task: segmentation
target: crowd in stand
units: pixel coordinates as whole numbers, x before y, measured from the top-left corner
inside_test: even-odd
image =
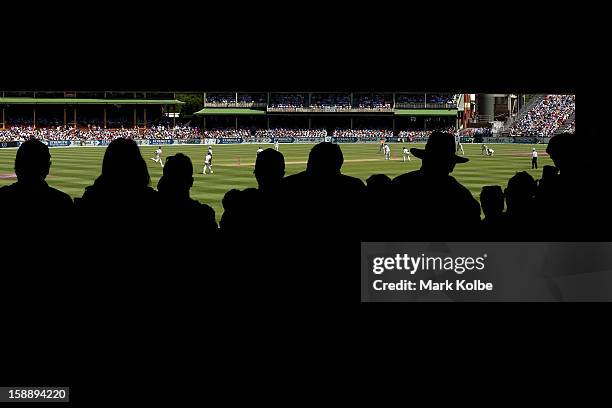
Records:
[[[545,95],[545,97],[532,108],[525,113],[518,121],[511,126],[510,133],[513,136],[538,136],[542,137],[551,136],[560,128],[571,115],[575,113],[575,95]]]
[[[267,129],[225,128],[201,130],[196,127],[184,126],[173,127],[159,125],[144,129],[127,128],[121,129],[103,129],[99,126],[90,126],[86,128],[64,128],[60,126],[53,128],[12,127],[5,130],[0,130],[0,141],[24,141],[29,139],[86,141],[93,140],[113,140],[118,138],[141,139],[166,139],[185,140],[201,138],[264,138],[287,137],[324,137],[328,136],[326,129],[322,128],[311,129],[303,128],[287,128],[283,127]],[[346,129],[338,128],[334,130],[333,137],[355,137],[365,140],[376,140],[393,137],[394,133],[391,129],[371,128],[364,128]],[[408,140],[428,137],[433,131],[411,130],[403,130],[398,132],[398,137]],[[454,132],[453,128],[441,129],[450,133]],[[479,132],[476,130],[463,132],[473,134]]]
[[[361,139],[370,140],[379,140],[383,138],[393,137],[393,131],[389,129],[335,129],[333,135],[333,136],[338,137],[356,137]]]
[[[260,104],[265,103],[263,104],[267,103],[267,95],[265,94],[238,94],[238,102],[241,103],[247,104],[254,103]]]
[[[206,97],[206,102],[208,103],[227,104],[232,104],[236,102],[236,95],[231,93],[228,93],[224,94],[207,94]]]
[[[8,129],[0,130],[0,141],[25,141],[30,139],[49,140],[53,141],[64,140],[79,141],[102,140],[113,140],[118,138],[141,139],[168,139],[185,140],[199,137],[198,129],[185,126],[170,127],[160,126],[153,127],[142,130],[132,128],[116,129],[104,129],[99,126],[90,126],[87,128],[64,128],[60,126],[53,128],[49,128],[17,127],[15,126]]]
[[[238,129],[234,128],[227,128],[223,129],[207,129],[202,132],[202,138],[223,138],[221,137],[230,138],[246,138],[251,136],[251,133],[249,129],[239,128]]]
[[[425,102],[425,94],[404,94],[400,95],[396,95],[396,103],[403,104],[424,104]]]
[[[408,141],[412,141],[416,139],[421,139],[429,136],[432,132],[430,131],[422,131],[408,130],[405,130],[398,132],[398,137]]]
[[[171,139],[184,140],[198,138],[200,137],[200,132],[197,127],[183,126],[170,127],[160,126],[148,128],[142,133],[141,132],[141,137],[148,139]]]
[[[251,103],[263,104],[267,103],[267,95],[262,93],[251,94],[245,93],[239,93],[237,101],[236,100],[236,95],[232,93],[228,93],[218,94],[212,93],[206,95],[206,103],[222,105],[231,106],[237,103],[240,104],[253,104]]]
[[[305,102],[303,94],[271,94],[270,107],[273,108],[299,108],[304,106]]]
[[[478,136],[487,137],[491,137],[492,135],[492,129],[490,128],[465,128],[467,129],[463,129],[459,132],[461,136],[471,137]]]
[[[391,102],[385,99],[385,95],[357,95],[357,104],[358,108],[362,109],[377,110],[387,110],[391,108]]]
[[[351,108],[350,94],[312,94],[311,99],[311,107],[317,109],[347,110]]]
[[[418,139],[423,140],[421,139],[427,138],[435,131],[440,131],[453,134],[456,132],[452,127],[444,129],[428,130],[403,130],[398,132],[398,137],[408,141],[412,141]]]
[[[454,102],[454,95],[452,94],[427,94],[426,97],[426,101],[427,103],[438,104],[453,104]]]
[[[455,96],[454,94],[400,94],[396,95],[395,104],[413,104],[422,105],[426,103],[431,104],[445,105],[454,104]]]
[[[254,136],[263,138],[267,137],[271,138],[282,137],[324,137],[328,135],[326,129],[315,129],[293,128],[275,128],[271,129],[257,129]]]

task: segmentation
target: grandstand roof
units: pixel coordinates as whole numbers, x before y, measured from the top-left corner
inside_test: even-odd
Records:
[[[169,99],[168,100],[150,99],[98,99],[76,98],[40,98],[0,97],[0,104],[28,104],[61,105],[80,104],[97,105],[101,104],[124,105],[174,105],[185,104],[182,101]]]
[[[457,109],[395,109],[394,113],[395,115],[418,116],[457,116]]]
[[[205,108],[193,114],[195,115],[264,115],[267,113],[263,110],[246,108]]]

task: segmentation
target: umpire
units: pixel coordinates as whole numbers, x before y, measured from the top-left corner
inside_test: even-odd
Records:
[[[535,148],[533,148],[532,151],[532,169],[537,169],[538,167],[537,162],[538,158],[538,154]]]

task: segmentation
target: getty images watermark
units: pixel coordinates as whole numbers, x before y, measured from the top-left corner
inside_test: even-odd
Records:
[[[371,272],[378,277],[372,280],[372,290],[377,291],[493,291],[493,283],[484,281],[480,279],[446,279],[442,280],[432,279],[398,279],[390,281],[383,281],[382,275],[391,271],[396,271],[404,274],[415,275],[420,272],[439,273],[454,273],[462,276],[465,272],[484,271],[487,254],[477,257],[458,257],[426,256],[422,253],[418,256],[412,256],[406,253],[401,254],[397,253],[393,256],[383,257],[373,257],[371,265]]]
[[[581,242],[367,242],[361,242],[361,302],[463,301],[612,301],[612,243]]]

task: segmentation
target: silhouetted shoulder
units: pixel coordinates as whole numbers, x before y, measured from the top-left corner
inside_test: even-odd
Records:
[[[0,188],[0,200],[6,205],[17,205],[24,209],[31,207],[45,208],[57,210],[62,209],[68,210],[72,208],[73,202],[72,198],[67,194],[59,190],[49,186],[44,182],[31,185],[26,185],[18,182]]]
[[[200,202],[196,200],[190,199],[191,205],[194,210],[195,211],[202,217],[208,220],[210,220],[214,221],[216,215],[214,209],[210,206],[206,204]]]
[[[73,204],[73,199],[67,194],[59,190],[52,187],[48,187],[48,194],[50,198],[54,201],[55,201],[61,205],[66,205],[64,206],[71,207]]]
[[[361,179],[354,177],[346,175],[340,175],[340,179],[347,185],[361,190],[365,190],[365,184]]]
[[[392,185],[400,185],[407,182],[415,181],[421,179],[423,175],[421,171],[417,170],[411,172],[405,173],[396,177],[391,181]]]

